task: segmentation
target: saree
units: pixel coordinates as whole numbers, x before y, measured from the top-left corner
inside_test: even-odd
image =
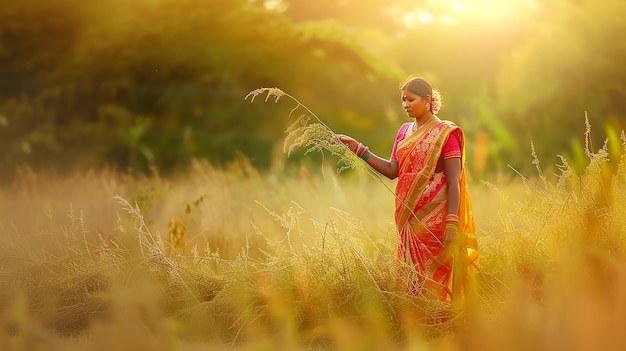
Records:
[[[418,130],[398,142],[395,156],[398,162],[398,181],[396,187],[396,204],[395,219],[400,238],[397,251],[397,260],[407,269],[399,271],[399,282],[412,293],[436,298],[447,301],[461,300],[470,280],[477,271],[476,266],[478,255],[474,220],[465,171],[464,139],[462,130],[452,122],[444,121],[434,118]],[[453,245],[444,245],[448,199],[446,177],[442,170],[436,168],[445,143],[455,132],[461,151],[461,163],[459,219],[457,239]]]

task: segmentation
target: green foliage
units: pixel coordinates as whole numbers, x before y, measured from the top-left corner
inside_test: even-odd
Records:
[[[7,5],[0,13],[2,82],[8,82],[0,87],[0,109],[4,122],[0,129],[11,151],[2,155],[5,164],[27,163],[36,167],[61,167],[66,169],[93,167],[106,163],[146,171],[151,164],[166,172],[181,170],[195,157],[206,157],[216,163],[225,163],[241,152],[254,157],[256,165],[268,165],[270,151],[287,122],[284,118],[243,104],[241,98],[254,86],[279,84],[301,89],[313,82],[306,95],[326,113],[347,102],[356,106],[361,90],[391,81],[391,76],[363,46],[341,34],[341,28],[329,25],[300,25],[292,23],[281,14],[247,1],[177,1],[165,0],[113,1],[90,3],[68,0],[40,1],[30,0]],[[377,119],[373,111],[381,108],[382,100],[374,100],[363,105],[363,118]],[[4,180],[14,172],[13,166],[2,169]]]
[[[534,140],[539,156],[548,157],[562,152],[570,159],[577,158],[577,172],[585,165],[575,140],[584,134],[583,115],[587,110],[591,123],[604,133],[594,135],[593,145],[601,145],[606,136],[615,141],[616,131],[624,130],[624,45],[614,34],[623,32],[626,8],[621,0],[594,1],[555,0],[532,4],[525,2],[494,2],[494,6],[510,6],[507,15],[480,9],[480,3],[459,1],[464,10],[454,10],[449,2],[411,1],[293,1],[141,0],[131,1],[26,0],[5,4],[0,11],[0,136],[4,152],[0,156],[0,181],[12,180],[18,166],[65,171],[111,166],[145,173],[154,165],[167,175],[184,172],[198,156],[223,166],[243,154],[257,167],[265,168],[274,162],[273,152],[282,142],[283,129],[292,124],[284,104],[272,110],[241,102],[247,92],[259,86],[279,86],[311,106],[332,129],[354,136],[380,155],[390,152],[394,135],[404,118],[398,98],[398,84],[409,75],[424,75],[442,92],[445,106],[439,116],[457,122],[466,132],[469,165],[479,178],[500,172],[509,164],[520,170],[528,170],[529,143]],[[421,12],[433,15],[433,23],[408,23]],[[293,164],[302,160],[303,154],[292,156]],[[569,132],[555,134],[554,126]],[[615,153],[617,143],[608,146]]]
[[[624,129],[626,113],[624,102],[625,85],[623,63],[626,58],[626,45],[620,40],[616,40],[615,33],[626,31],[626,26],[622,20],[626,7],[622,0],[558,2],[558,7],[537,26],[529,27],[528,38],[508,55],[508,61],[496,78],[497,90],[497,110],[506,120],[506,124],[519,131],[519,135],[525,139],[541,140],[540,154],[544,156],[554,155],[559,150],[568,150],[571,136],[583,134],[582,124],[584,113],[588,112],[591,125],[609,129],[607,136],[616,134],[609,131]],[[595,145],[601,145],[606,138],[599,134],[594,138]],[[524,162],[516,158],[515,164]]]

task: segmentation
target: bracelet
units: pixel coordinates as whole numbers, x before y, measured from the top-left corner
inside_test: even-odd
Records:
[[[369,148],[366,146],[365,146],[358,155],[361,159],[362,158],[369,152]]]
[[[361,158],[365,161],[370,158],[372,153],[370,152],[368,147],[363,145],[362,143],[359,143],[355,151],[354,152],[357,156]]]
[[[459,216],[455,214],[447,214],[446,217],[446,222],[453,222],[458,223],[460,220]]]
[[[367,161],[372,155],[372,153],[368,150],[364,157],[363,158],[364,161]]]
[[[361,151],[364,145],[361,143],[360,142],[354,152],[356,155],[360,155],[359,154]]]

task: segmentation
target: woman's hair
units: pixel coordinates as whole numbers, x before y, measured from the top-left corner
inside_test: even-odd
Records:
[[[425,97],[432,94],[433,89],[429,82],[425,79],[421,77],[412,77],[402,84],[401,90],[407,90],[411,92],[424,98]]]
[[[414,77],[409,79],[401,85],[401,91],[407,90],[423,98],[430,96],[430,110],[434,115],[439,111],[442,106],[442,99],[441,95],[437,90],[433,89],[430,83],[425,79],[421,77]]]

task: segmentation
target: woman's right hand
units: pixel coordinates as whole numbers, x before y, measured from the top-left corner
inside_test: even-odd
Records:
[[[337,140],[341,142],[348,147],[351,151],[355,153],[358,146],[358,142],[353,138],[346,135],[340,134],[336,134],[336,136]]]

